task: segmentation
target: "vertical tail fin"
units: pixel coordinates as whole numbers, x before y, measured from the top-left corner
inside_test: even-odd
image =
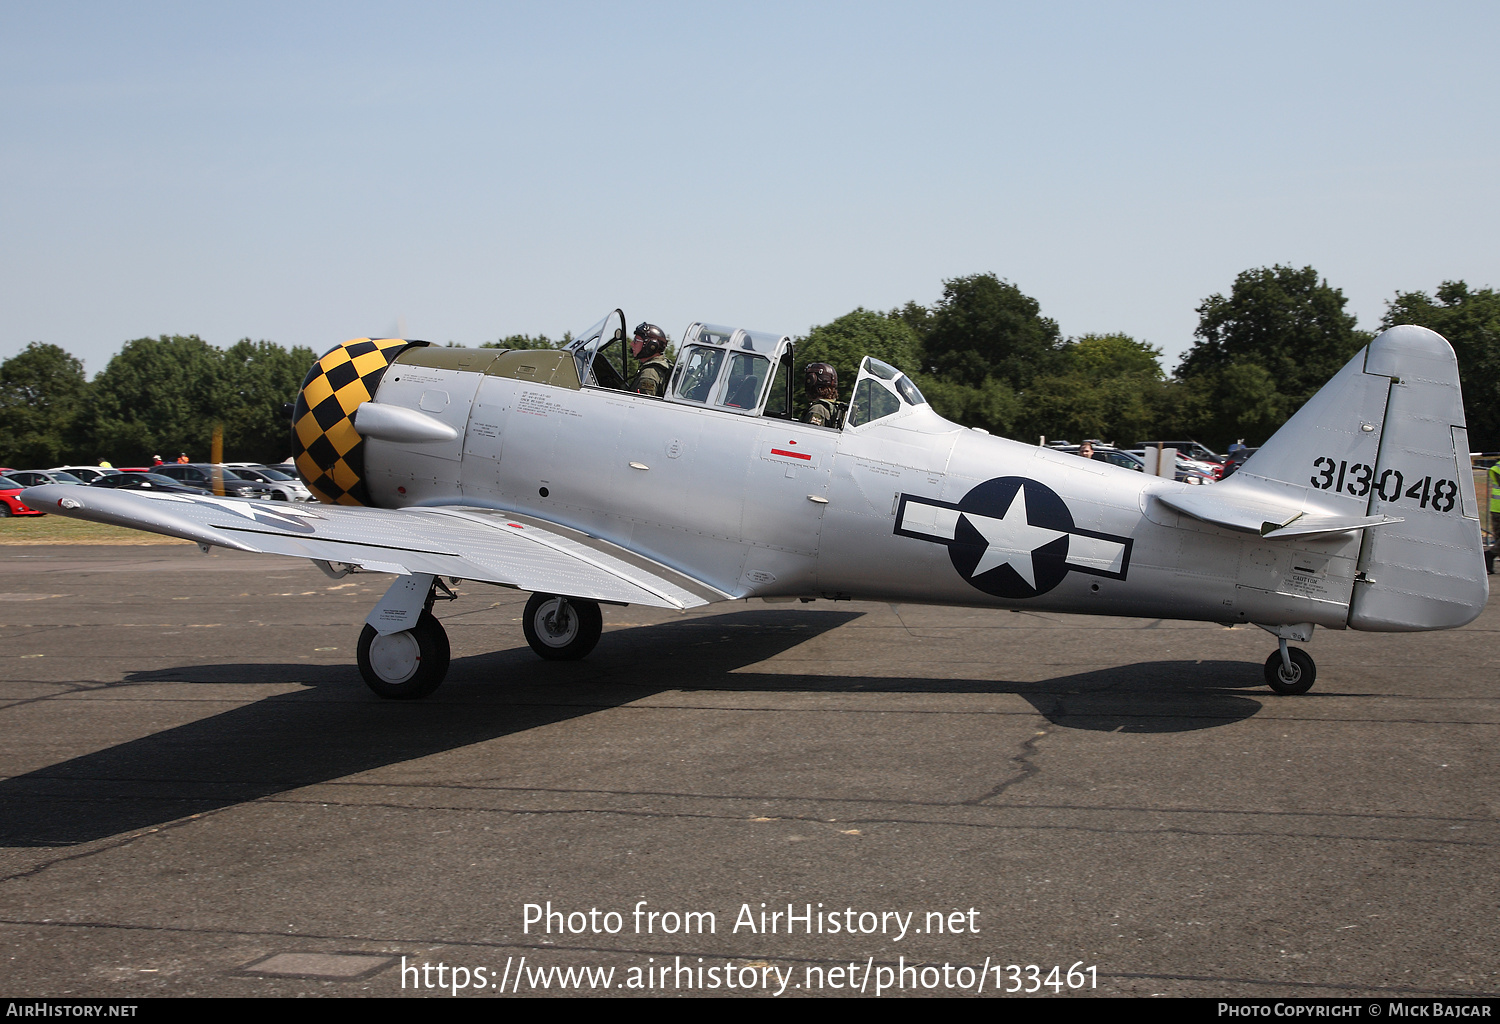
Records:
[[[1369,512],[1403,516],[1404,522],[1367,531],[1358,565],[1366,582],[1356,586],[1349,622],[1355,629],[1404,630],[1454,627],[1472,621],[1485,606],[1489,589],[1480,536],[1479,519],[1456,356],[1442,336],[1420,327],[1406,326],[1389,329],[1370,343],[1365,372],[1389,377],[1391,383]]]
[[[1235,479],[1244,478],[1240,486],[1276,490],[1334,514],[1395,516],[1402,519],[1364,530],[1348,624],[1357,629],[1391,631],[1449,628],[1474,620],[1487,602],[1488,590],[1456,358],[1445,338],[1422,327],[1400,326],[1384,331],[1359,353],[1249,460]]]

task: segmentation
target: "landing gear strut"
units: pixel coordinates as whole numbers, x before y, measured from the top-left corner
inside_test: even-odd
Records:
[[[597,602],[538,593],[534,593],[528,601],[523,618],[523,630],[528,643],[536,654],[547,660],[577,660],[586,656],[596,645],[602,633],[602,615]]]
[[[1264,674],[1266,682],[1274,692],[1280,695],[1300,695],[1310,690],[1316,680],[1316,666],[1310,655],[1300,648],[1289,647],[1284,637],[1280,642],[1278,651],[1272,653],[1265,663]]]
[[[1310,690],[1316,680],[1316,667],[1312,658],[1303,649],[1288,647],[1288,640],[1306,642],[1312,639],[1314,624],[1310,622],[1270,625],[1255,623],[1278,638],[1278,650],[1267,659],[1264,666],[1264,678],[1269,687],[1278,695],[1300,695]]]

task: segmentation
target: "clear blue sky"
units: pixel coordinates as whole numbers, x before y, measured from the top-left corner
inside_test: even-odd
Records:
[[[1396,290],[1431,289],[1446,278],[1499,287],[1500,6],[1493,3],[883,4],[870,3],[88,4],[5,2],[0,18],[0,360],[35,340],[61,344],[97,372],[126,339],[192,332],[221,347],[245,336],[318,349],[371,332],[475,344],[509,333],[577,330],[617,305],[678,335],[693,318],[797,334],[852,309],[936,301],[944,278],[991,270],[1036,297],[1067,335],[1121,330],[1166,349],[1168,370],[1192,340],[1196,305],[1250,266],[1311,264],[1346,294],[1363,327],[1373,326]]]

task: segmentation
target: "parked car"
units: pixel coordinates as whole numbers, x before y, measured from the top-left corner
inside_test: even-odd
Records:
[[[1144,465],[1142,460],[1128,453],[1101,443],[1094,443],[1093,460],[1100,461],[1123,468],[1140,472],[1144,472]],[[1063,444],[1065,445],[1048,446],[1067,453],[1076,454],[1081,450],[1081,445]]]
[[[0,474],[0,518],[27,515],[44,515],[45,513],[31,508],[19,499],[19,495],[26,485],[7,476]]]
[[[1243,466],[1250,456],[1256,452],[1259,448],[1246,448],[1242,447],[1227,456],[1220,479],[1227,478]]]
[[[1162,441],[1153,440],[1149,441],[1138,441],[1135,448],[1143,450],[1149,447],[1169,447],[1175,449],[1180,457],[1199,464],[1208,470],[1213,479],[1221,479],[1225,458],[1198,442],[1192,440]]]
[[[61,471],[51,471],[32,470],[28,471],[13,471],[6,474],[12,479],[19,481],[26,487],[50,484],[84,485],[84,481],[70,473]]]
[[[61,466],[52,468],[46,471],[55,474],[61,472],[66,472],[78,478],[85,484],[91,484],[102,476],[109,475],[120,472],[116,469],[97,466]]]
[[[269,498],[270,490],[265,486],[240,477],[234,470],[209,464],[186,463],[171,463],[155,468],[154,473],[170,478],[177,482],[203,488],[223,496],[262,499]]]
[[[1184,457],[1179,454],[1176,458],[1174,479],[1180,482],[1198,485],[1215,482],[1217,478],[1215,470],[1219,467],[1210,469],[1195,461]],[[1146,458],[1146,449],[1136,449],[1128,452],[1144,463]]]
[[[272,500],[305,501],[313,500],[312,494],[302,481],[278,468],[257,464],[228,463],[224,465],[240,476],[263,485],[271,489]]]
[[[123,472],[100,478],[91,485],[95,487],[176,493],[188,493],[208,496],[212,492],[205,488],[182,483],[157,473],[139,472]]]

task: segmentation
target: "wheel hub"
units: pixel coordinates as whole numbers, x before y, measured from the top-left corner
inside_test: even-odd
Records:
[[[573,640],[578,630],[578,616],[569,603],[562,599],[555,599],[545,604],[539,616],[540,633],[544,641],[550,645],[560,647],[565,646]]]
[[[382,636],[378,636],[370,643],[369,658],[372,667],[381,680],[391,684],[398,684],[406,682],[416,675],[421,663],[420,645],[409,630]]]

